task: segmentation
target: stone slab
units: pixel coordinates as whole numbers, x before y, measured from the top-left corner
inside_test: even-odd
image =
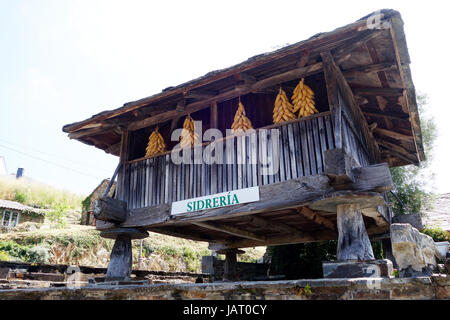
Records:
[[[77,288],[40,288],[4,290],[0,290],[0,300],[9,300],[122,300],[190,300],[194,299],[217,300],[233,299],[246,300],[331,300],[423,300],[450,299],[450,277],[442,275],[427,277],[403,278],[366,278],[344,279],[313,279],[270,281],[258,281],[217,283],[183,284],[116,285],[94,286]]]
[[[372,277],[381,277],[388,278],[392,276],[393,268],[392,262],[386,258],[381,260],[361,261],[347,261],[325,262],[322,263],[324,278],[349,278]]]

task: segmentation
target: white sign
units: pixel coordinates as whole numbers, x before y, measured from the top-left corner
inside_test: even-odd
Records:
[[[253,202],[260,200],[259,193],[259,186],[254,187],[226,192],[202,197],[189,199],[175,202],[172,203],[171,214],[174,215],[189,212],[194,212],[203,210],[235,205],[237,204]]]

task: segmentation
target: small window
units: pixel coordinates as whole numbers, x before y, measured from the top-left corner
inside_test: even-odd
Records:
[[[17,225],[18,221],[18,214],[17,212],[13,212],[10,220],[10,224],[9,226],[10,228],[14,228]]]
[[[3,213],[3,218],[2,220],[3,226],[9,227],[9,223],[10,217],[11,212],[5,210]]]
[[[6,227],[11,228],[15,227],[17,224],[19,219],[19,215],[18,212],[13,212],[4,210],[3,212],[2,221],[2,225]]]

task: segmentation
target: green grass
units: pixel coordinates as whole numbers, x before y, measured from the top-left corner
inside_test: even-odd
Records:
[[[49,264],[65,264],[84,265],[100,267],[107,267],[108,258],[114,244],[113,240],[101,238],[94,227],[78,225],[68,225],[68,228],[58,229],[41,229],[23,232],[13,232],[5,234],[0,234],[0,260],[39,262],[47,259]],[[201,257],[211,254],[207,243],[178,238],[150,232],[149,237],[143,240],[142,256],[147,262],[143,269],[159,271],[201,272]],[[245,261],[254,262],[265,253],[265,247],[245,248],[246,253],[238,257],[239,261]],[[139,252],[139,241],[132,241],[133,249],[133,267],[137,268]],[[107,254],[103,254],[104,259],[100,259],[98,253],[102,251]]]
[[[66,190],[61,190],[41,183],[31,182],[25,178],[17,179],[13,176],[2,176],[0,179],[0,199],[10,200],[34,207],[47,209],[52,208],[58,205],[65,205],[71,209],[81,209],[81,203],[85,196],[73,193]]]

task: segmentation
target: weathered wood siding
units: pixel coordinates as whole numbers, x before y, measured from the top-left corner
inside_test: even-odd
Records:
[[[338,118],[340,118],[342,122],[341,127],[342,132],[340,133],[341,135],[344,148],[353,156],[353,158],[359,162],[360,166],[367,166],[376,163],[370,157],[367,148],[367,143],[363,134],[360,126],[356,120],[352,118],[351,113],[348,106],[342,97],[340,93],[338,95],[339,100],[340,112],[342,112],[342,116]]]
[[[118,198],[127,201],[129,209],[142,208],[197,197],[239,189],[276,183],[304,176],[320,174],[324,171],[323,154],[325,150],[335,148],[334,135],[334,130],[329,111],[312,117],[292,121],[281,125],[274,125],[258,130],[252,135],[228,138],[221,143],[216,143],[216,148],[222,148],[224,163],[218,163],[208,164],[203,161],[194,162],[195,152],[191,152],[191,163],[173,164],[170,153],[146,159],[128,162],[126,166],[126,173],[124,177],[119,175],[119,183]],[[267,163],[268,159],[279,161],[279,169],[273,174],[267,174],[267,169],[261,163]],[[276,143],[278,142],[279,156],[271,157],[277,154]],[[206,149],[206,145],[197,148]]]

